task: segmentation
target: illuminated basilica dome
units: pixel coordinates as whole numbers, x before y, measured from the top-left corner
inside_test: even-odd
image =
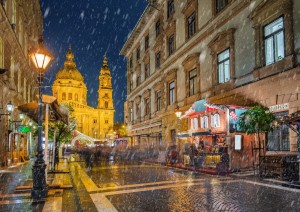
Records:
[[[74,60],[74,54],[71,49],[70,46],[66,54],[66,60],[64,64],[64,67],[61,69],[59,71],[56,75],[56,79],[70,79],[78,81],[82,81],[83,83],[84,79],[83,77],[76,67],[76,64]]]

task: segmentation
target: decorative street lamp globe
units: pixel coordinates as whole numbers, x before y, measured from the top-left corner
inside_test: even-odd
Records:
[[[44,73],[47,69],[50,63],[53,59],[53,55],[45,48],[44,43],[42,39],[39,39],[38,44],[38,45],[30,50],[29,55],[29,56],[35,67],[38,71]]]
[[[9,103],[5,106],[7,107],[7,111],[10,113],[12,113],[14,109],[14,106],[11,102],[10,100]]]
[[[29,124],[30,128],[33,124],[32,120],[31,119],[28,124]]]
[[[23,113],[19,113],[19,119],[22,120],[24,119],[24,114]]]
[[[178,112],[175,112],[177,118],[180,118],[182,113],[181,111],[176,111]]]
[[[43,140],[43,136],[42,132],[43,128],[42,123],[43,119],[42,106],[42,93],[44,74],[50,63],[53,59],[52,55],[44,46],[43,40],[39,39],[37,46],[31,49],[29,53],[29,57],[34,65],[36,70],[38,71],[38,88],[39,93],[38,104],[38,131],[37,158],[34,163],[32,171],[33,175],[33,186],[31,196],[34,199],[41,199],[47,197],[48,191],[47,183],[45,174],[46,166],[44,159],[43,146],[42,148]]]

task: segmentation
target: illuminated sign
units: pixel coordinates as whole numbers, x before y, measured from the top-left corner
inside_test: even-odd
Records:
[[[269,107],[269,111],[272,112],[279,111],[288,110],[289,108],[289,103],[283,103],[285,104],[281,104],[272,106]]]
[[[18,132],[25,133],[30,132],[31,128],[27,126],[23,125],[19,126],[18,127]]]

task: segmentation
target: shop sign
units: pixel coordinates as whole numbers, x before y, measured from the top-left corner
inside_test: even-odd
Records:
[[[241,130],[238,124],[237,123],[241,114],[245,112],[247,110],[241,109],[229,109],[229,130],[231,133],[234,132],[241,131]]]
[[[30,132],[31,128],[30,130],[30,127],[26,126],[18,126],[18,132],[25,133]]]
[[[283,103],[285,104],[281,104],[272,106],[269,107],[269,111],[272,112],[281,111],[290,109],[289,108],[289,103]]]

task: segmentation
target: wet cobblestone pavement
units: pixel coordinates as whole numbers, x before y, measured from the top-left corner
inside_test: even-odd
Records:
[[[82,161],[63,162],[71,173],[55,174],[49,174],[49,179],[56,183],[61,183],[65,185],[72,184],[74,188],[66,189],[60,189],[59,193],[50,195],[45,202],[35,203],[30,199],[30,194],[21,194],[15,197],[8,197],[2,192],[8,192],[5,194],[16,194],[14,187],[17,185],[25,185],[31,183],[31,163],[14,169],[14,171],[0,175],[2,196],[0,200],[0,211],[38,211],[45,212],[49,211],[54,212],[62,211],[66,212],[81,211],[108,211],[113,212],[117,211],[132,212],[157,211],[161,212],[170,211],[262,211],[282,211],[286,212],[293,211],[300,211],[300,189],[294,189],[285,187],[263,180],[252,177],[244,178],[225,176],[214,176],[161,166],[148,164],[143,164],[134,162],[112,163],[102,161],[94,164],[91,170],[87,169]]]

